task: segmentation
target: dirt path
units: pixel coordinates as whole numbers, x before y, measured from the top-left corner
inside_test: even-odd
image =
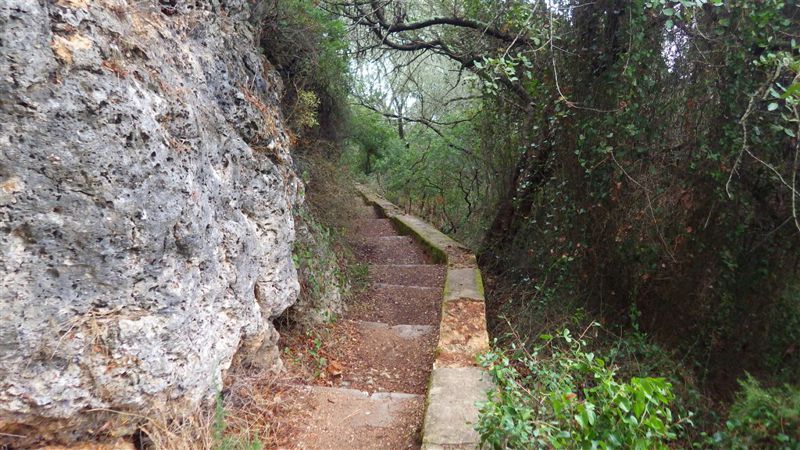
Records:
[[[419,448],[425,393],[433,362],[437,339],[441,297],[444,283],[445,266],[433,264],[423,250],[409,237],[399,235],[387,219],[380,219],[372,207],[363,206],[356,209],[359,215],[351,232],[361,237],[356,256],[369,266],[370,285],[350,308],[345,316],[334,325],[330,335],[335,342],[328,350],[328,375],[301,389],[301,402],[308,415],[300,426],[293,446],[303,449],[396,449]]]

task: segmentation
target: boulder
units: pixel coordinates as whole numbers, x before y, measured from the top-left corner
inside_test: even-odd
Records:
[[[257,22],[266,2],[243,0],[170,1],[144,0],[0,0],[0,442],[20,447],[45,442],[67,443],[83,438],[130,433],[150,410],[165,405],[191,408],[220,390],[222,375],[234,361],[269,368],[280,364],[272,320],[295,301],[299,287],[291,256],[294,237],[293,213],[299,185],[292,168],[289,137],[279,112],[281,81],[257,48]]]

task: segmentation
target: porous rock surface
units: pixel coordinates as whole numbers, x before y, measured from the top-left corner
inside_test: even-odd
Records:
[[[265,3],[246,0],[167,1],[143,0],[0,0],[0,434],[0,445],[14,433],[17,446],[35,441],[84,439],[94,433],[121,434],[132,431],[109,426],[109,421],[143,415],[160,405],[195,405],[220,388],[222,374],[235,360],[267,367],[278,363],[276,332],[269,321],[294,302],[299,288],[291,256],[294,233],[292,213],[298,186],[290,164],[289,141],[278,112],[280,81],[257,50],[257,23]]]
[[[344,298],[350,287],[345,278],[341,276],[339,265],[337,260],[338,256],[326,233],[314,228],[320,225],[307,213],[300,215],[300,220],[296,221],[296,236],[295,255],[298,273],[301,283],[301,292],[296,302],[284,315],[303,328],[310,329],[333,320],[343,314],[345,307]]]

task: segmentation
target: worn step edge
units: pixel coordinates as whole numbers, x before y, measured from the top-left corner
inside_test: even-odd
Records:
[[[434,327],[430,325],[410,325],[404,324],[396,325],[392,325],[382,322],[378,322],[359,320],[353,322],[358,326],[366,330],[384,330],[392,332],[396,336],[402,339],[416,339],[432,332],[433,332]]]
[[[478,410],[475,403],[486,399],[486,395],[493,388],[485,370],[477,366],[475,357],[489,349],[488,333],[486,327],[484,287],[481,274],[474,255],[464,246],[420,219],[407,214],[366,186],[358,185],[357,189],[367,203],[372,205],[381,214],[392,221],[399,232],[411,235],[427,249],[437,262],[447,264],[447,269],[439,333],[440,337],[426,400],[426,409],[423,427],[423,449],[456,448],[480,448],[480,437],[473,427],[478,418]]]
[[[440,264],[384,264],[370,263],[369,266],[379,268],[433,268],[440,267]]]
[[[383,283],[377,282],[372,284],[375,288],[396,289],[405,289],[428,290],[441,290],[441,288],[437,286],[430,286],[408,285],[399,284]]]
[[[284,382],[275,384],[280,387],[294,389],[298,392],[307,393],[314,391],[321,392],[330,392],[362,399],[375,401],[388,400],[400,400],[422,398],[422,394],[417,394],[401,392],[387,391],[376,391],[372,393],[358,389],[345,387],[340,387],[313,385],[305,384],[294,382]]]
[[[361,399],[375,401],[412,399],[421,397],[421,395],[401,392],[375,392],[371,393],[357,389],[349,388],[309,385],[303,385],[309,391],[329,392]]]

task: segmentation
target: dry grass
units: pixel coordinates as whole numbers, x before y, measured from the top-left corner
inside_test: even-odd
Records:
[[[164,410],[152,413],[141,429],[141,442],[145,448],[160,449],[188,450],[192,449],[207,450],[214,448],[212,424],[213,420],[213,410],[207,410],[199,407],[193,414],[188,415],[176,408]]]
[[[295,154],[295,159],[301,167],[307,168],[309,178],[306,182],[308,204],[312,210],[314,216],[327,226],[334,229],[344,238],[351,237],[345,231],[353,223],[353,201],[359,201],[360,197],[355,188],[355,180],[340,165],[325,154],[304,154]]]
[[[222,449],[231,450],[259,448],[284,448],[290,445],[297,425],[291,421],[302,417],[297,401],[297,388],[287,383],[284,375],[269,371],[250,371],[236,367],[226,377],[223,390],[216,404],[209,404],[195,410],[193,414],[187,415],[179,408],[149,415],[147,423],[141,428],[144,448],[180,450],[201,450]]]
[[[226,434],[233,436],[249,436],[258,439],[267,448],[285,447],[290,444],[296,431],[296,423],[290,419],[300,419],[303,413],[297,401],[299,394],[298,388],[288,383],[285,375],[278,375],[269,371],[249,374],[233,373],[229,378],[223,402],[227,426]]]

